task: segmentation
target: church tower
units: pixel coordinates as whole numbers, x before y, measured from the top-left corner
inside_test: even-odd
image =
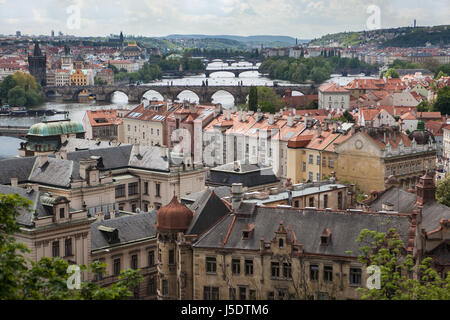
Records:
[[[34,49],[33,54],[28,56],[29,71],[31,75],[35,78],[36,82],[42,86],[46,86],[46,55],[43,55],[39,46],[39,44],[36,40]]]
[[[177,200],[175,195],[169,204],[159,209],[157,213],[156,223],[158,251],[158,300],[192,299],[192,294],[186,294],[186,292],[192,291],[190,283],[192,283],[191,279],[192,275],[187,272],[180,267],[184,265],[189,265],[189,255],[189,245],[186,246],[183,234],[189,229],[193,216],[193,212]],[[178,246],[179,241],[181,245]]]

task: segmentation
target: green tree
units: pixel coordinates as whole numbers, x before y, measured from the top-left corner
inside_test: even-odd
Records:
[[[122,271],[119,277],[119,281],[107,287],[103,287],[97,282],[82,282],[80,290],[67,290],[67,279],[71,275],[67,274],[68,262],[60,258],[43,258],[36,263],[25,258],[24,254],[30,251],[25,246],[14,239],[14,233],[21,232],[16,220],[20,210],[26,210],[31,206],[31,202],[17,195],[7,194],[0,194],[0,300],[19,299],[35,300],[88,299],[125,299],[133,296],[133,290],[143,278],[137,270],[130,270]],[[95,274],[105,273],[105,264],[95,262],[90,265],[89,271]],[[87,271],[87,266],[81,266],[81,269]]]
[[[106,83],[106,81],[99,77],[95,77],[94,80],[94,84],[97,85],[105,85]]]
[[[447,177],[447,178],[437,184],[436,195],[437,201],[442,204],[447,206],[450,207],[450,177]]]
[[[1,99],[3,103],[7,103],[8,97],[8,92],[13,88],[17,86],[17,82],[16,81],[12,75],[8,75],[0,84],[0,99]]]
[[[386,77],[389,78],[387,77],[395,78],[399,78],[399,75],[395,68],[391,68],[387,70],[382,73],[380,77],[382,78]]]
[[[360,244],[360,253],[358,260],[367,266],[376,266],[380,268],[381,278],[380,289],[372,288],[374,289],[362,288],[358,289],[362,295],[362,299],[367,300],[407,300],[450,299],[450,272],[444,280],[431,266],[432,258],[425,258],[417,268],[417,278],[412,277],[415,265],[411,255],[406,254],[403,241],[395,228],[390,228],[386,233],[365,229],[362,230],[356,242]]]
[[[8,104],[12,106],[19,107],[25,106],[25,105],[27,101],[26,94],[25,90],[21,87],[19,85],[8,91]]]
[[[259,106],[263,112],[268,112],[273,113],[281,109],[282,107],[282,103],[280,98],[271,87],[259,87],[257,88],[258,104]]]
[[[249,90],[249,94],[248,103],[249,110],[256,111],[257,111],[258,105],[258,95],[257,88],[253,86],[251,86]]]
[[[435,110],[439,111],[443,114],[447,115],[450,114],[450,87],[446,86],[438,90],[437,97],[436,102],[435,100],[434,106]]]
[[[421,101],[417,106],[417,111],[421,112],[425,112],[432,111],[432,106],[429,102],[424,100],[425,101]]]
[[[440,70],[436,77],[434,78],[437,80],[438,80],[443,77],[447,77],[448,75],[441,70]]]

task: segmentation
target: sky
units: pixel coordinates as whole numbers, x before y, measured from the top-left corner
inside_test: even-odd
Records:
[[[450,0],[444,0],[108,0],[0,0],[0,34],[14,34],[18,30],[27,35],[50,35],[52,30],[78,36],[105,36],[119,33],[157,37],[173,34],[244,35],[283,35],[303,39],[313,39],[329,33],[366,30],[378,20],[380,28],[411,26],[415,18],[419,26],[450,24]],[[372,5],[379,9],[379,19],[375,18],[376,12],[370,9]]]

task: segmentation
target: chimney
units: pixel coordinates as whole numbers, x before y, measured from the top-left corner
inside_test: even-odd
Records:
[[[135,154],[137,155],[141,155],[140,144],[136,144],[135,147]]]
[[[417,204],[422,206],[427,203],[431,201],[435,201],[436,199],[435,195],[436,189],[436,187],[434,183],[434,179],[427,171],[424,176],[420,177],[419,183],[416,186],[417,200]]]
[[[242,117],[242,121],[245,122],[247,121],[247,111],[243,111]]]
[[[263,115],[261,111],[262,110],[258,108],[257,110],[256,117],[256,122],[260,121]]]
[[[320,137],[322,133],[322,129],[321,124],[322,123],[318,122],[317,127],[317,136]]]
[[[10,182],[12,187],[18,187],[18,178],[14,177],[15,178],[10,178]]]
[[[269,114],[269,116],[268,121],[269,125],[273,125],[274,123],[274,114]]]
[[[233,183],[232,186],[231,190],[232,194],[232,208],[233,212],[236,212],[239,208],[242,202],[244,193],[243,190],[243,184],[241,183]]]
[[[293,125],[293,115],[290,113],[289,112],[287,119],[287,125],[290,127],[294,126]]]
[[[241,122],[242,120],[242,110],[239,110],[238,113],[238,121]]]
[[[329,125],[328,121],[325,121],[324,124],[324,131],[328,131],[329,129]]]
[[[44,166],[48,161],[48,155],[46,155],[42,154],[38,156],[39,162],[39,166],[40,168]]]

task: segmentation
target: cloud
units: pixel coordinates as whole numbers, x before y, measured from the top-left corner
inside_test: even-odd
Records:
[[[43,0],[39,1],[27,0],[14,1],[0,0],[0,29],[2,33],[12,34],[19,29],[25,34],[49,34],[51,30],[83,36],[117,34],[121,29],[126,34],[134,34],[150,36],[163,36],[176,33],[255,35],[268,34],[288,35],[305,39],[318,37],[324,34],[345,31],[358,31],[366,28],[366,21],[369,16],[366,11],[367,7],[373,4],[380,7],[382,27],[398,27],[412,24],[415,17],[420,25],[449,24],[450,11],[448,0],[425,1],[421,0],[112,0]],[[81,18],[81,28],[77,30],[67,30],[68,15],[66,10],[69,5],[76,5],[80,8]]]

